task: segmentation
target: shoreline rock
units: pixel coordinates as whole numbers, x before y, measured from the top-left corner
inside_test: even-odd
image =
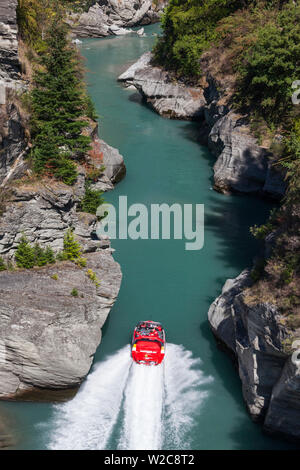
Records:
[[[284,180],[284,175],[274,168],[272,165],[274,161],[272,153],[265,148],[257,144],[257,140],[250,134],[249,126],[246,119],[231,111],[216,121],[211,130],[208,137],[208,146],[211,151],[217,158],[214,168],[214,186],[217,191],[224,193],[229,193],[232,191],[251,194],[260,194],[278,200],[282,198],[285,193],[286,187]]]
[[[90,163],[97,169],[101,171],[101,173],[97,180],[92,184],[92,188],[103,191],[108,191],[113,189],[115,184],[119,183],[126,175],[126,168],[123,157],[116,148],[111,146],[101,139],[98,134],[98,126],[97,122],[91,120],[89,126],[84,130],[85,134],[91,136],[92,140],[92,149],[86,159],[88,163]]]
[[[26,85],[20,78],[16,14],[17,0],[0,5],[0,60],[1,64],[0,83],[0,144],[1,148],[0,167],[0,255],[7,261],[12,260],[20,238],[24,233],[30,242],[50,247],[56,252],[62,249],[64,233],[72,227],[87,261],[86,269],[69,262],[60,262],[40,268],[0,271],[0,400],[33,400],[44,401],[63,400],[71,397],[89,372],[95,352],[101,341],[101,329],[118,295],[122,277],[120,266],[114,261],[109,239],[98,240],[96,236],[97,217],[91,214],[79,212],[80,202],[85,193],[87,167],[78,165],[78,179],[73,187],[51,179],[38,179],[32,176],[28,163],[24,157],[27,151],[26,130],[26,117],[20,107],[16,91]],[[126,173],[123,157],[114,149],[98,137],[98,124],[90,119],[83,133],[92,137],[92,148],[85,160],[92,162],[102,190],[110,190]],[[87,269],[92,270],[100,281],[99,287],[88,275]]]
[[[167,3],[167,0],[160,0],[155,4],[150,0],[101,0],[92,6],[88,11],[83,13],[79,16],[74,14],[70,19],[72,26],[73,34],[80,38],[97,37],[105,37],[111,35],[122,35],[134,32],[124,28],[130,28],[134,26],[151,24],[160,21],[160,17],[163,10]]]
[[[265,148],[259,145],[257,141],[251,134],[247,116],[241,116],[232,111],[222,100],[222,92],[216,81],[209,73],[206,77],[206,85],[199,87],[193,87],[177,81],[174,77],[162,68],[151,65],[152,53],[148,52],[142,55],[139,60],[130,66],[124,73],[119,76],[118,80],[128,87],[134,86],[153,109],[162,116],[174,119],[200,120],[199,135],[203,144],[207,145],[216,158],[216,162],[214,166],[214,188],[218,191],[224,193],[236,192],[261,195],[261,196],[277,200],[281,199],[285,193],[286,187],[284,180],[284,174],[273,166],[274,160],[273,155]]]
[[[249,270],[245,270],[235,279],[227,280],[221,294],[212,304],[208,313],[208,319],[213,333],[216,338],[235,358],[242,384],[243,396],[248,410],[253,420],[262,423],[264,431],[270,434],[296,441],[300,439],[300,372],[291,361],[290,354],[285,351],[283,344],[290,337],[285,325],[282,316],[275,305],[263,302],[252,305],[244,291],[253,284]]]
[[[199,120],[204,117],[204,112],[205,100],[202,89],[192,87],[188,87],[173,80],[169,73],[158,67],[151,66],[152,54],[148,52],[142,55],[138,61],[134,64],[117,79],[128,86],[133,85],[141,94],[148,104],[152,106],[154,110],[164,117],[175,119],[184,119]]]
[[[89,372],[97,348],[101,341],[101,329],[117,297],[121,281],[121,271],[119,266],[113,259],[109,250],[100,250],[95,253],[85,255],[87,259],[87,268],[81,269],[71,262],[64,262],[42,268],[35,268],[31,270],[6,271],[0,273],[1,302],[0,307],[1,328],[0,335],[0,376],[1,380],[0,399],[8,400],[32,400],[32,397],[45,399],[45,392],[50,400],[62,400],[70,396],[70,390],[79,386]],[[86,269],[93,269],[101,283],[98,288],[86,275]],[[71,291],[75,288],[78,292],[78,297],[71,296]],[[55,390],[61,392],[50,394]],[[53,279],[54,274],[58,279]]]

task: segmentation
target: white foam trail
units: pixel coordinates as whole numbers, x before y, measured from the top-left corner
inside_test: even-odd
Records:
[[[54,427],[49,445],[49,449],[104,449],[108,446],[125,450],[153,450],[165,448],[182,449],[189,448],[189,436],[208,393],[203,387],[212,381],[212,377],[205,377],[200,368],[201,360],[192,358],[192,353],[180,346],[167,343],[165,361],[159,366],[144,366],[133,363],[128,345],[96,366],[74,399],[67,403],[55,406]]]
[[[62,405],[57,405],[54,420],[54,432],[48,448],[52,449],[69,450],[75,449],[79,450],[84,449],[103,449],[105,448],[119,414],[123,396],[124,389],[132,362],[129,346],[126,346],[105,361],[97,365],[87,379],[74,399],[69,402]]]
[[[186,350],[183,346],[168,344],[165,362],[165,389],[164,412],[164,448],[179,449],[186,449],[190,448],[189,438],[188,437],[199,416],[201,409],[209,393],[203,387],[212,382],[213,378],[210,376],[205,376],[200,368],[202,363],[200,359],[193,358],[191,352]]]
[[[163,365],[153,367],[149,366],[141,366],[137,364],[133,364],[126,390],[126,395],[124,405],[124,422],[121,436],[118,448],[126,451],[126,449],[135,450],[153,450],[161,448],[161,444],[163,393],[164,389],[163,384]]]

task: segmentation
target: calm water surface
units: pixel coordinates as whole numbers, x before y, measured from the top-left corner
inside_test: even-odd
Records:
[[[250,263],[257,250],[256,243],[249,234],[249,225],[262,223],[266,218],[271,206],[255,198],[236,196],[224,196],[212,191],[212,176],[213,156],[197,142],[198,124],[164,119],[142,104],[134,91],[125,90],[116,80],[119,74],[151,47],[155,39],[152,33],[159,31],[157,25],[146,28],[147,37],[141,39],[134,35],[116,38],[84,40],[81,51],[86,60],[88,87],[100,117],[100,134],[103,139],[120,150],[126,161],[127,176],[112,192],[106,195],[106,201],[117,204],[119,195],[128,195],[128,204],[175,203],[205,204],[205,247],[200,251],[184,251],[184,241],[114,241],[115,259],[121,264],[124,276],[119,298],[104,328],[103,341],[96,355],[94,369],[87,382],[74,401],[66,405],[55,406],[46,404],[2,403],[0,409],[9,419],[14,432],[17,448],[36,449],[69,447],[76,434],[81,436],[78,447],[87,448],[144,446],[152,442],[153,447],[207,449],[257,449],[286,448],[288,444],[263,436],[260,427],[251,422],[243,404],[240,380],[229,359],[217,347],[208,327],[207,312],[210,304],[219,293],[226,279],[235,276]],[[163,321],[170,346],[165,368],[157,371],[131,370],[126,345],[136,322],[143,318]],[[148,411],[150,402],[153,411],[145,428],[139,417]],[[140,427],[143,435],[151,434],[144,441],[131,431]],[[130,395],[134,395],[136,407],[132,407]],[[152,441],[154,432],[159,432],[161,436]],[[163,415],[158,414],[162,405],[164,410]],[[103,438],[104,427],[108,435]],[[138,393],[141,381],[144,385]],[[146,399],[145,386],[149,392]]]

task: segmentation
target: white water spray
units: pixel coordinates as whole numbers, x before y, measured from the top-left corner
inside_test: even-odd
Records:
[[[148,450],[161,448],[162,434],[162,420],[163,398],[163,364],[156,366],[143,366],[133,363],[128,383],[125,391],[124,414],[124,421],[120,440],[118,448],[124,450],[128,449],[135,450]]]
[[[49,446],[52,449],[64,449],[68,450],[75,449],[104,449],[112,432],[115,423],[119,414],[124,390],[132,361],[129,346],[126,346],[112,356],[108,357],[106,361],[95,366],[94,370],[88,377],[86,381],[74,399],[62,405],[55,405],[54,431]]]
[[[213,378],[204,376],[200,368],[201,360],[192,358],[192,353],[177,345],[167,344],[165,361],[159,366],[146,366],[134,364],[130,356],[130,348],[126,346],[96,366],[74,399],[65,404],[56,406],[49,447],[51,449],[94,449],[117,448],[127,450],[153,450],[165,448],[184,449],[189,447],[188,436],[193,427],[195,418],[200,415],[201,407],[208,395],[208,391],[203,389]]]

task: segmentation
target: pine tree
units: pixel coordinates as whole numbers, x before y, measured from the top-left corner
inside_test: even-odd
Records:
[[[80,208],[83,212],[87,212],[92,214],[96,214],[97,210],[100,205],[104,203],[104,199],[102,197],[103,192],[99,190],[95,190],[91,189],[90,184],[86,184],[84,197],[82,199],[80,203]]]
[[[74,184],[76,172],[74,163],[69,159],[80,158],[90,149],[90,137],[81,134],[86,122],[80,119],[86,106],[84,93],[82,87],[78,60],[74,48],[69,46],[67,36],[67,26],[56,18],[49,31],[47,38],[47,52],[41,57],[39,69],[35,71],[34,80],[35,86],[31,93],[33,114],[32,119],[33,147],[32,154],[36,173],[49,173],[69,184]]]
[[[15,260],[18,267],[23,268],[29,269],[34,267],[35,263],[35,255],[34,250],[30,245],[25,235],[23,235],[18,245],[15,255]]]
[[[51,247],[47,246],[45,250],[45,257],[47,261],[47,264],[54,264],[55,262],[55,256],[53,250],[52,251]]]
[[[37,243],[36,243],[33,248],[35,260],[35,265],[38,266],[44,266],[48,264],[51,264],[55,262],[55,257],[53,251],[49,246],[44,249]]]
[[[81,253],[82,255],[80,244],[75,240],[74,235],[72,229],[68,229],[64,237],[64,245],[63,250],[60,257],[63,260],[67,260],[74,261],[81,258]]]
[[[47,262],[44,251],[38,243],[36,243],[33,248],[35,261],[35,265],[39,266],[43,266],[47,264]]]

